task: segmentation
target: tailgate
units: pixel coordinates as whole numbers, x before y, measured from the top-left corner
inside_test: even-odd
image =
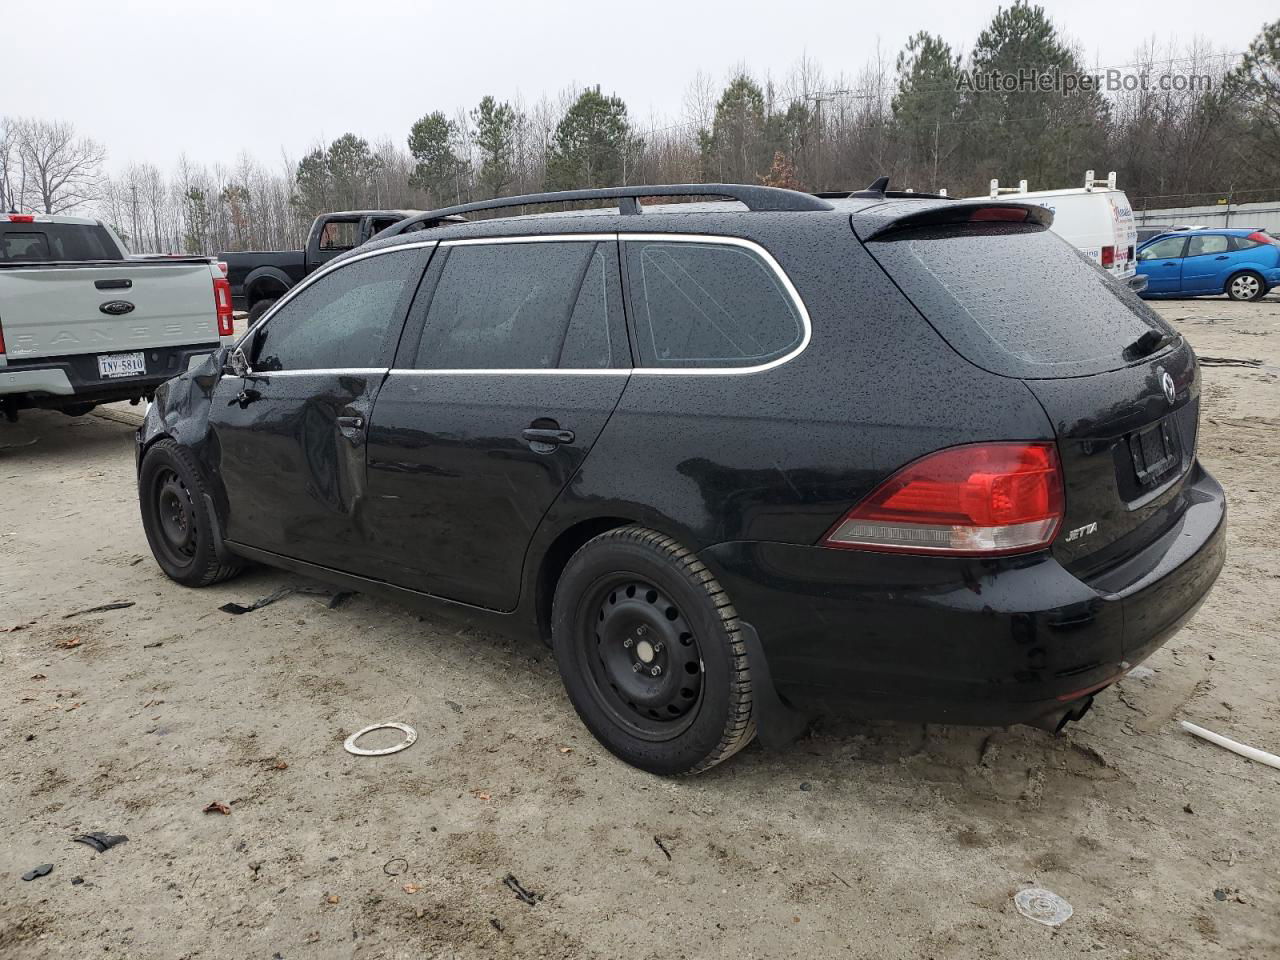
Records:
[[[123,261],[110,263],[54,264],[0,269],[0,320],[9,359],[14,360],[213,343],[219,341],[210,263],[206,260]]]
[[[1086,580],[1142,552],[1176,523],[1189,504],[1181,494],[1195,460],[1201,383],[1194,354],[1187,343],[1180,339],[1171,348],[1145,361],[1092,377],[1026,381],[1054,423],[1066,485],[1066,512],[1053,551],[1063,566]]]

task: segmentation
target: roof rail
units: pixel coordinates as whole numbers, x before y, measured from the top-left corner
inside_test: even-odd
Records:
[[[711,183],[612,187],[551,192],[499,198],[462,204],[417,214],[397,224],[398,232],[404,232],[414,225],[466,213],[531,205],[597,200],[618,200],[620,213],[630,215],[641,214],[639,199],[645,197],[689,196],[720,196],[737,200],[753,211],[828,211],[834,209],[831,205],[814,196],[796,191],[772,187],[736,184]]]

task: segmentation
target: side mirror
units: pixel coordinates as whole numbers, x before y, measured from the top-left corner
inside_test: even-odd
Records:
[[[241,347],[235,347],[227,356],[223,368],[223,373],[238,377],[244,377],[252,373],[251,368],[244,351]]]

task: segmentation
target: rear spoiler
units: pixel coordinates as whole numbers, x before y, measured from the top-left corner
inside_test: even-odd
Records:
[[[1049,209],[1033,203],[984,200],[966,200],[927,204],[908,202],[885,203],[868,208],[853,215],[853,224],[858,237],[865,242],[899,231],[920,227],[972,223],[1022,223],[1047,227],[1052,226],[1054,215]]]

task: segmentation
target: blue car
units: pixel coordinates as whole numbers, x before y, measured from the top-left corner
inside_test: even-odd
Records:
[[[1231,300],[1259,300],[1272,288],[1280,284],[1280,241],[1261,230],[1246,229],[1209,229],[1168,233],[1150,239],[1138,248],[1136,274],[1147,277],[1147,286],[1141,295],[1149,298],[1198,296],[1226,294]]]

